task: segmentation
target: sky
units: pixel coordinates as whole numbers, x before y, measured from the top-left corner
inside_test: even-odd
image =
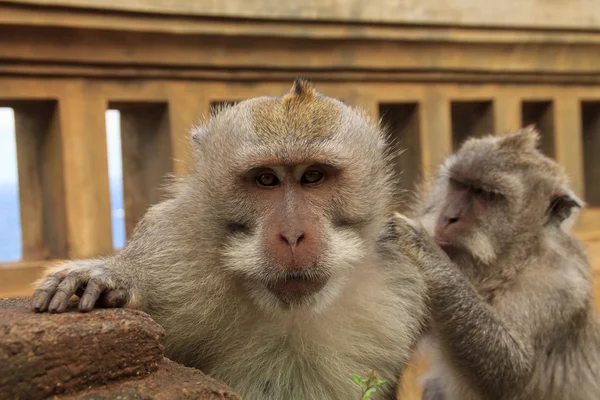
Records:
[[[13,184],[17,182],[17,167],[16,148],[14,126],[14,115],[12,109],[8,108],[0,108],[0,184]],[[112,181],[121,179],[122,173],[122,168],[119,117],[119,112],[116,110],[107,110],[106,115],[107,141],[107,146],[109,161],[109,176]]]
[[[16,182],[17,172],[16,148],[14,128],[14,117],[12,109],[6,108],[0,108],[0,184],[8,184]]]
[[[18,196],[18,182],[14,114],[12,109],[6,108],[0,108],[0,261],[12,261],[20,259],[22,246],[21,239],[21,231],[19,225],[20,216]],[[125,240],[124,214],[121,208],[123,203],[122,180],[122,168],[119,112],[115,110],[108,110],[106,114],[107,142],[109,171],[112,208],[112,220],[113,242],[115,249],[121,248]]]

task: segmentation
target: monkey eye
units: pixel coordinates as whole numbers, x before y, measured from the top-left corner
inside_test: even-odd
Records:
[[[265,186],[270,187],[279,185],[279,181],[275,174],[271,173],[263,173],[257,177],[257,183],[261,186]]]
[[[483,189],[479,187],[474,187],[476,186],[472,187],[472,191],[475,195],[482,196],[486,196],[488,192]]]
[[[482,199],[489,202],[498,200],[502,198],[502,195],[499,193],[491,191],[478,187],[472,187],[472,193]]]
[[[453,178],[450,178],[450,183],[458,190],[465,190],[469,189],[469,185]]]
[[[317,170],[308,170],[302,175],[301,179],[301,183],[304,184],[314,184],[318,183],[322,181],[324,177],[323,173]]]

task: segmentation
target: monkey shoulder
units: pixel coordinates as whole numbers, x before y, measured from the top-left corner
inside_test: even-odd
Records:
[[[565,242],[555,241],[556,246],[550,247],[526,259],[512,283],[496,294],[490,303],[503,321],[525,337],[529,337],[537,349],[547,349],[561,343],[568,338],[582,332],[596,316],[593,311],[593,283],[589,265],[582,250],[576,247],[577,243],[566,238]]]
[[[513,279],[513,283],[505,293],[506,297],[514,296],[517,291],[533,296],[543,294],[551,296],[562,290],[588,297],[589,293],[581,293],[583,289],[591,289],[592,278],[591,267],[584,244],[573,235],[560,229],[547,229],[540,234],[539,247],[530,251],[522,257],[521,265],[516,268],[519,272]]]
[[[557,267],[563,266],[567,268],[577,266],[580,268],[589,268],[590,265],[585,244],[571,233],[555,227],[546,229],[541,236],[541,248],[540,253],[545,262]]]

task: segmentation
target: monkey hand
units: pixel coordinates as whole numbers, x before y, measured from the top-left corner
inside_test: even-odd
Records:
[[[32,304],[34,311],[39,312],[61,313],[66,311],[70,299],[75,293],[80,297],[79,310],[83,312],[91,311],[95,305],[102,307],[115,308],[121,307],[126,304],[130,297],[130,292],[123,283],[116,279],[113,272],[107,267],[107,263],[103,260],[82,260],[72,262],[50,269],[36,284],[37,289],[34,294]]]
[[[420,223],[409,218],[402,214],[395,212],[391,221],[392,230],[402,252],[405,256],[425,272],[431,272],[431,269],[437,268],[449,262],[447,255],[444,252],[435,242]]]

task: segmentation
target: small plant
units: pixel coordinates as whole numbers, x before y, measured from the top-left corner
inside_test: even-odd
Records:
[[[377,387],[387,384],[387,381],[379,379],[375,371],[373,370],[369,370],[367,378],[361,378],[359,375],[355,374],[352,375],[352,379],[355,383],[361,387],[362,391],[360,400],[370,400],[372,395],[376,392]]]

